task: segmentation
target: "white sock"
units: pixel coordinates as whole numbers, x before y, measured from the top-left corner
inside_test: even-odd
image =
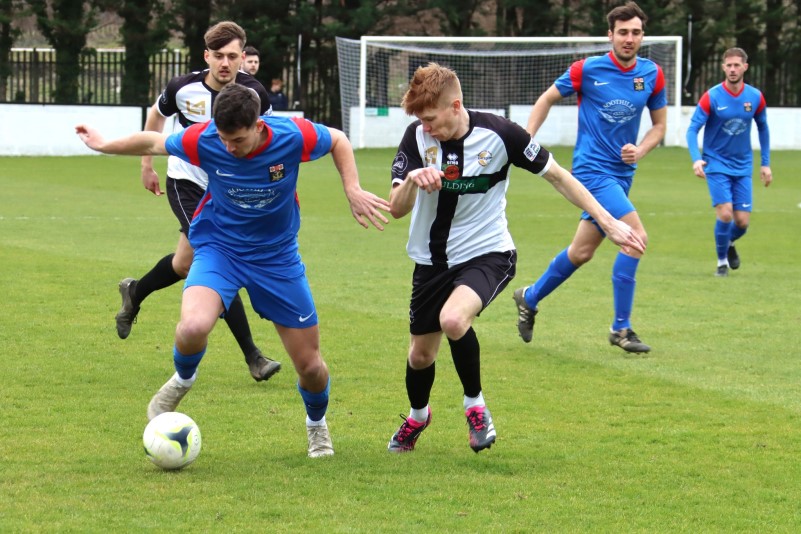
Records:
[[[465,410],[473,407],[480,406],[485,406],[485,401],[483,395],[481,391],[477,397],[472,397],[464,396],[464,406]]]
[[[177,371],[174,375],[174,377],[178,383],[183,387],[191,387],[194,383],[197,377],[197,372],[194,373],[191,378],[187,379],[181,378]]]
[[[306,421],[306,426],[309,427],[319,427],[326,426],[326,420],[324,415],[319,421],[314,421],[310,419],[308,415],[307,414]]]
[[[729,266],[728,259],[718,259],[718,267],[724,265],[728,267]]]
[[[427,405],[421,409],[417,409],[411,408],[409,417],[416,422],[420,423],[424,423],[427,421],[429,412],[429,406]]]

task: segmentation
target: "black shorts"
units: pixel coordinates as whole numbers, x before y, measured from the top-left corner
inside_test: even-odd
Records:
[[[167,176],[166,183],[167,197],[172,210],[181,225],[180,231],[188,236],[189,227],[196,210],[205,193],[205,190],[192,181],[185,179],[174,179]]]
[[[413,275],[413,286],[409,312],[410,322],[410,334],[421,335],[441,331],[439,316],[441,310],[453,291],[457,286],[464,285],[476,292],[482,301],[482,310],[488,306],[502,291],[515,276],[517,256],[515,249],[510,251],[485,254],[453,267],[416,264]]]

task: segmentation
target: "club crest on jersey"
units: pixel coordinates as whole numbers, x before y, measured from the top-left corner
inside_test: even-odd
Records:
[[[752,103],[750,102],[745,102],[744,105],[744,111],[747,112],[751,112],[752,110]]]
[[[198,102],[191,102],[187,100],[185,103],[185,114],[189,115],[193,115],[206,116],[206,101],[202,100]]]
[[[478,162],[480,166],[484,167],[488,165],[492,159],[492,155],[490,151],[484,150],[478,154]]]
[[[433,146],[426,149],[425,154],[425,162],[426,166],[433,166],[436,164],[438,157],[438,150],[437,146]]]
[[[272,183],[278,181],[284,178],[284,164],[277,164],[279,165],[270,166],[269,169]]]
[[[635,91],[642,91],[645,89],[644,78],[640,77],[633,79],[633,87]]]
[[[530,161],[534,161],[541,149],[540,145],[532,138],[529,143],[524,150],[524,156]]]

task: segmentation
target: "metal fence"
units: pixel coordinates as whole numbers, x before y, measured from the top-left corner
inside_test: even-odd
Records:
[[[35,48],[31,49],[12,49],[10,56],[10,75],[5,81],[3,94],[0,94],[0,100],[7,102],[32,103],[53,103],[56,80],[56,51],[50,48]],[[120,90],[125,53],[124,49],[98,49],[89,54],[82,54],[80,61],[79,90],[79,103],[109,105],[120,104]],[[150,101],[152,102],[171,78],[188,71],[187,54],[181,50],[161,50],[150,58]]]

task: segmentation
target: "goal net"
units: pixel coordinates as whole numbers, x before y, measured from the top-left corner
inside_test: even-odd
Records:
[[[414,119],[407,116],[399,106],[415,68],[433,61],[454,69],[461,79],[465,105],[468,109],[493,111],[525,126],[532,104],[574,61],[589,56],[606,54],[611,48],[607,37],[531,38],[478,38],[365,36],[358,40],[337,38],[343,128],[355,148],[397,146],[406,125]],[[639,55],[654,60],[664,70],[668,102],[668,133],[664,142],[669,145],[680,144],[681,132],[670,132],[670,125],[678,125],[681,112],[681,36],[645,37]],[[575,142],[577,114],[575,95],[562,101],[552,109],[546,122],[536,135],[543,145],[569,145]],[[647,111],[642,121],[642,131],[651,126]]]

